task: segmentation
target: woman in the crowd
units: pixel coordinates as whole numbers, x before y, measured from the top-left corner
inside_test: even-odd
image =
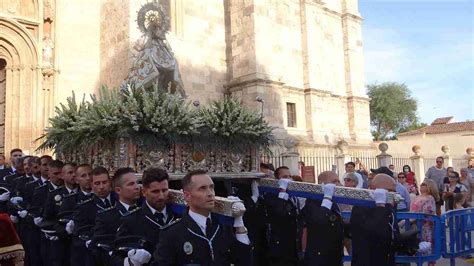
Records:
[[[405,173],[404,172],[400,172],[397,176],[398,178],[398,182],[404,186],[407,190],[409,193],[412,200],[418,195],[417,190],[414,184],[410,183],[407,182],[407,177]]]
[[[427,214],[436,215],[436,202],[439,201],[439,194],[436,183],[430,179],[425,179],[420,186],[420,194],[412,201],[411,208],[411,212],[419,212]],[[432,220],[427,220],[423,222],[422,233],[422,240],[429,242],[433,245],[434,243],[433,234],[434,224]],[[429,262],[429,265],[435,265],[435,262]]]
[[[474,179],[468,177],[468,169],[466,168],[461,168],[460,171],[460,180],[459,182],[465,186],[467,190],[467,192],[464,198],[465,202],[463,204],[464,208],[465,206],[466,208],[471,206],[472,196],[472,189],[474,185]]]
[[[410,166],[408,165],[404,165],[402,169],[403,169],[403,173],[404,173],[406,177],[406,181],[407,183],[413,185],[418,191],[417,183],[416,185],[415,173],[413,172],[412,171]]]
[[[444,178],[443,183],[445,184],[449,184],[449,177],[450,173],[454,172],[454,168],[452,167],[447,167],[447,176]]]
[[[445,187],[443,194],[443,199],[446,203],[446,211],[448,211],[454,209],[454,200],[453,198],[454,194],[458,193],[462,193],[465,200],[468,191],[466,187],[466,186],[461,183],[460,182],[460,178],[459,173],[458,173],[454,171],[454,172],[449,173],[449,184],[446,184]]]

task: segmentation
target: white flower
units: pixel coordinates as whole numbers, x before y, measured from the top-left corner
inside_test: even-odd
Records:
[[[217,133],[219,131],[215,128],[211,128],[213,129],[211,130],[213,133]]]

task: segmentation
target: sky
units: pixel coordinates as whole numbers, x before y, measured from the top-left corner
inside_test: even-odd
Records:
[[[418,102],[418,116],[421,121],[430,124],[436,117],[454,116],[454,121],[459,122],[468,120],[474,120],[474,62],[474,0],[359,0],[359,11],[364,19],[363,24],[363,33],[365,64],[365,79],[367,84],[387,82],[396,82],[405,83],[411,91],[413,96]]]

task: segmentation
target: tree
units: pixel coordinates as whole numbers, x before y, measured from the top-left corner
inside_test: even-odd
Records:
[[[417,101],[411,96],[411,92],[406,85],[394,82],[387,82],[380,84],[372,84],[367,86],[368,90],[368,95],[370,99],[370,117],[372,129],[372,134],[376,140],[382,140],[393,139],[403,129],[407,129],[417,125],[418,121],[416,114],[417,110]]]

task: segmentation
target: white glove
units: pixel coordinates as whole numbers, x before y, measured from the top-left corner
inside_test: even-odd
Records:
[[[89,240],[85,242],[86,249],[87,248],[89,248],[91,241],[92,240]]]
[[[332,197],[333,197],[336,185],[331,183],[329,184],[324,184],[323,187],[324,198],[332,199]]]
[[[370,196],[374,199],[376,204],[386,204],[387,200],[387,196],[388,192],[386,189],[376,189],[372,192],[371,192]]]
[[[429,242],[424,241],[419,243],[419,247],[418,252],[423,253],[428,253],[426,252],[430,251],[431,247],[431,243]]]
[[[59,238],[56,236],[52,236],[46,235],[46,238],[51,241],[57,241]]]
[[[13,223],[18,223],[19,219],[18,216],[10,215],[10,219],[12,222]]]
[[[15,205],[16,205],[24,200],[23,199],[22,197],[12,197],[10,200],[11,203]]]
[[[28,212],[29,211],[23,210],[21,211],[16,212],[18,213],[18,214],[21,218],[25,218],[27,216]]]
[[[278,182],[279,188],[286,191],[290,182],[291,182],[291,179],[285,178],[280,178]]]
[[[10,194],[10,192],[5,192],[1,194],[0,195],[0,202],[4,202],[9,200]]]
[[[35,217],[34,220],[34,224],[38,226],[39,226],[39,225],[43,220],[43,218],[41,217]]]
[[[234,218],[234,227],[244,227],[244,223],[242,218],[244,213],[247,210],[242,202],[236,202],[238,203],[234,203],[232,207],[233,211],[234,211],[241,214]],[[228,196],[227,199],[238,201],[241,201],[240,198],[233,196]]]
[[[74,229],[75,225],[73,220],[71,220],[66,224],[66,228],[65,228],[68,234],[72,234]]]
[[[255,204],[257,201],[259,196],[258,183],[256,180],[253,180],[251,184],[251,189],[252,195],[251,197]]]
[[[151,258],[151,254],[147,251],[143,249],[133,249],[128,252],[128,257],[135,266],[144,264],[149,262]]]

